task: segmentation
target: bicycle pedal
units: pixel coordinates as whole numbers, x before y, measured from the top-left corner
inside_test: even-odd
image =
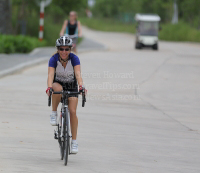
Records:
[[[54,137],[54,139],[58,139],[58,136],[55,132]]]
[[[54,130],[54,139],[58,139],[58,135],[57,131]]]

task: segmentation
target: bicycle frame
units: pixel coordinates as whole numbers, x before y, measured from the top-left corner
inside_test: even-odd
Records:
[[[64,121],[69,122],[66,125],[67,129],[65,130],[68,132],[69,138],[69,144],[71,144],[72,135],[71,134],[70,116],[68,108],[68,99],[70,95],[75,94],[80,94],[80,92],[72,92],[67,91],[63,91],[59,92],[54,92],[54,94],[62,94],[61,103],[62,103],[61,110],[61,117],[59,117],[59,121],[58,121],[60,124],[60,126],[57,126],[62,128],[57,130],[60,132],[60,136],[58,138],[62,139],[60,140],[63,141],[64,139],[64,135],[66,134],[63,134],[64,130]],[[71,154],[71,145],[69,145],[69,154]]]
[[[62,161],[64,157],[65,159],[65,165],[67,165],[68,159],[68,155],[72,154],[71,151],[71,140],[72,136],[71,134],[70,119],[70,115],[68,109],[68,99],[70,95],[79,94],[82,92],[73,92],[62,90],[64,91],[58,92],[53,92],[53,94],[62,94],[61,101],[62,104],[61,109],[61,117],[59,117],[59,122],[57,126],[57,131],[54,132],[55,139],[58,139],[59,146],[60,146],[61,159]],[[84,107],[86,100],[85,95],[85,91],[83,88],[82,93],[82,107]],[[50,91],[50,95],[48,101],[48,106],[52,105],[51,104],[51,98],[52,88]]]

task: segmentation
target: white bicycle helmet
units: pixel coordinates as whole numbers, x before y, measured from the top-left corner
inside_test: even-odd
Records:
[[[73,43],[72,39],[71,39],[67,36],[62,36],[56,40],[56,47],[65,46],[67,46],[72,47],[72,43]]]

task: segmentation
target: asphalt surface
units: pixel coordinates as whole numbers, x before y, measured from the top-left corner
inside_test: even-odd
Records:
[[[160,42],[159,46],[160,50],[156,51],[149,49],[137,50],[133,49],[134,36],[129,34],[98,32],[83,28],[85,37],[105,46],[107,50],[90,51],[79,53],[84,82],[88,90],[88,95],[85,109],[78,105],[79,128],[78,133],[79,153],[69,157],[69,162],[67,168],[59,158],[59,149],[57,141],[53,139],[53,133],[54,127],[49,126],[49,119],[50,109],[47,105],[47,98],[45,94],[47,74],[47,63],[42,64],[13,75],[5,77],[0,79],[0,135],[0,172],[84,172],[88,173],[99,172],[162,173],[200,173],[200,109],[199,105],[200,99],[199,85],[200,63],[200,48],[199,44],[164,42]]]

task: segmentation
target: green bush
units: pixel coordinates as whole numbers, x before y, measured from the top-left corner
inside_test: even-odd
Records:
[[[200,42],[200,31],[195,29],[195,28],[190,27],[188,24],[181,22],[177,23],[179,24],[166,24],[162,25],[162,29],[159,35],[159,37],[161,40],[174,41],[187,41],[196,42]]]
[[[41,42],[36,38],[26,36],[18,35],[20,36],[6,35],[0,35],[0,53],[16,53],[14,52],[21,53],[27,53],[34,49],[34,48],[44,46],[46,45],[46,41],[43,41]]]
[[[22,53],[30,52],[31,51],[33,47],[34,47],[36,46],[32,44],[29,38],[27,40],[27,37],[21,36],[16,37],[19,39],[15,40],[16,44],[15,43],[15,48],[16,52],[24,52]]]
[[[12,36],[8,35],[6,37],[4,36],[3,35],[1,39],[0,39],[2,43],[1,42],[2,48],[3,53],[14,53],[15,52],[15,48],[14,44],[15,46],[15,41],[13,41]]]
[[[3,51],[3,43],[0,39],[0,53],[4,52]]]
[[[14,44],[10,43],[11,42],[6,42],[4,45],[3,49],[4,53],[14,53],[15,51],[15,49]]]

